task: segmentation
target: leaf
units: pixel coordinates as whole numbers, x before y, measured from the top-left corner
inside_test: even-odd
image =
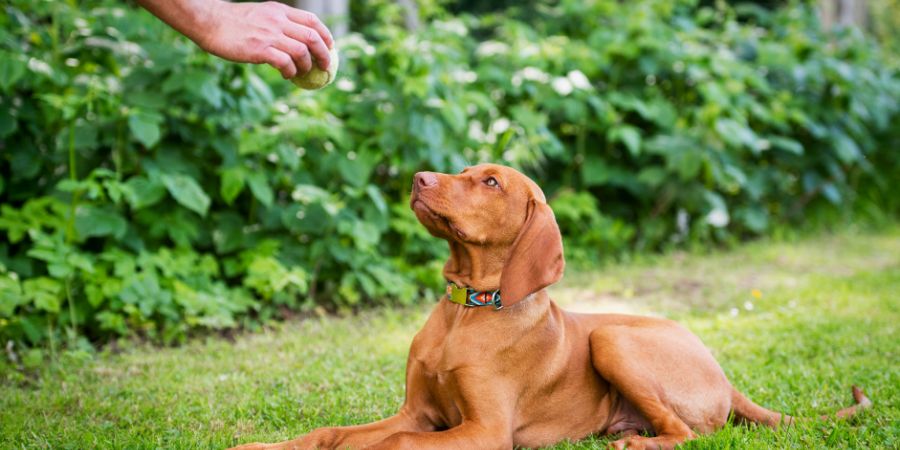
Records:
[[[12,115],[10,109],[4,108],[0,110],[0,138],[5,138],[13,134],[17,129],[18,125],[16,118]]]
[[[62,288],[62,284],[52,278],[44,277],[39,277],[23,281],[23,290],[26,297],[33,303],[36,308],[52,313],[58,313],[60,309]]]
[[[20,283],[17,278],[14,278],[8,274],[0,274],[0,317],[11,317],[16,307],[25,302]]]
[[[749,229],[757,233],[761,233],[767,229],[769,224],[768,212],[761,206],[752,206],[740,210],[735,214],[743,224]]]
[[[196,212],[202,216],[206,215],[211,202],[210,199],[194,179],[185,175],[177,174],[162,174],[161,179],[166,188],[175,200],[182,205]]]
[[[663,183],[667,179],[668,175],[666,171],[662,168],[657,166],[652,166],[643,169],[639,172],[637,178],[640,182],[648,185],[652,187],[656,187]]]
[[[129,116],[128,121],[129,128],[136,139],[146,147],[151,148],[159,141],[161,134],[159,125],[162,121],[162,117],[157,115],[139,112]]]
[[[371,172],[375,167],[377,160],[373,154],[363,151],[358,154],[354,153],[345,156],[338,155],[337,167],[342,177],[346,182],[358,187],[364,186],[367,182]]]
[[[221,254],[225,254],[239,248],[243,245],[245,236],[244,225],[239,215],[233,212],[226,212],[219,215],[216,226],[212,232],[212,237],[217,253]]]
[[[269,186],[267,178],[263,172],[256,171],[249,174],[247,181],[251,191],[258,200],[267,207],[271,206],[273,202],[273,192]]]
[[[19,55],[9,52],[4,51],[0,53],[0,88],[6,91],[16,83],[26,72],[26,65]]]
[[[151,206],[161,200],[165,195],[166,189],[159,181],[141,176],[136,176],[129,179],[125,184],[124,192],[126,200],[133,210],[137,210]]]
[[[84,240],[91,237],[113,236],[120,239],[125,233],[127,228],[127,222],[118,212],[110,208],[96,207],[88,205],[79,206],[75,215],[75,227],[80,240]]]
[[[291,196],[293,200],[302,203],[307,204],[318,201],[326,201],[329,197],[329,192],[317,186],[308,184],[299,184],[295,186]]]
[[[380,191],[376,186],[372,185],[368,185],[366,188],[366,192],[369,197],[372,201],[378,210],[382,213],[387,213],[387,205]]]
[[[769,140],[773,146],[780,149],[793,154],[797,155],[801,155],[804,153],[804,149],[803,145],[799,142],[795,140],[789,138],[778,136],[773,136],[769,138]]]
[[[859,160],[862,154],[856,142],[851,138],[842,132],[838,132],[833,135],[835,153],[842,162],[849,163]]]
[[[221,181],[220,194],[225,202],[230,205],[243,189],[245,184],[244,175],[244,171],[238,167],[223,169],[221,176]]]
[[[352,235],[357,248],[362,251],[367,250],[375,246],[378,242],[380,237],[380,233],[377,226],[368,222],[360,220],[358,220],[353,223],[352,230],[353,231]]]
[[[637,157],[640,153],[641,148],[641,136],[639,130],[635,127],[628,125],[621,125],[613,128],[610,132],[609,139],[614,142],[621,142],[625,145],[629,152],[633,157]]]
[[[610,172],[603,158],[597,155],[590,154],[586,156],[581,167],[581,171],[582,179],[586,186],[592,186],[603,185],[609,180]]]
[[[762,149],[756,134],[746,125],[732,119],[725,118],[716,120],[715,129],[721,138],[731,146],[737,148],[744,146],[750,149],[753,153],[757,153]]]
[[[835,205],[839,205],[842,201],[842,197],[840,192],[834,184],[830,182],[826,182],[821,185],[821,191],[824,197],[830,202]]]

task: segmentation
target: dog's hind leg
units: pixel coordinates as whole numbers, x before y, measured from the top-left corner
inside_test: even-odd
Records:
[[[600,326],[590,334],[592,364],[595,369],[651,426],[656,436],[650,437],[636,435],[624,437],[610,444],[614,448],[655,448],[669,449],[686,440],[696,437],[695,432],[710,432],[722,426],[727,419],[731,404],[731,387],[717,363],[696,336],[671,321],[648,319],[632,324]]]

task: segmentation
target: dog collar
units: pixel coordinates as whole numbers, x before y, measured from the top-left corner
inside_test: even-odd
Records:
[[[453,283],[448,281],[446,290],[447,298],[451,302],[469,307],[488,306],[494,306],[495,310],[500,310],[503,306],[501,302],[500,290],[488,291],[479,291],[469,288],[460,287]]]

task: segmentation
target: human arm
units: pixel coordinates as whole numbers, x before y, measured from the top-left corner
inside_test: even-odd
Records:
[[[221,0],[138,0],[139,4],[210,53],[231,61],[270,65],[279,70],[284,78],[291,78],[309,72],[314,61],[321,69],[326,70],[330,63],[329,48],[333,47],[333,39],[329,31],[315,14],[275,2],[255,3],[233,3]]]

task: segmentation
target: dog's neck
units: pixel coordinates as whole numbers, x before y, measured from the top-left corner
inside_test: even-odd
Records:
[[[501,276],[508,252],[507,246],[500,247],[476,245],[450,241],[450,257],[444,267],[443,274],[446,279],[461,287],[466,287],[481,291],[490,291],[499,289]]]

